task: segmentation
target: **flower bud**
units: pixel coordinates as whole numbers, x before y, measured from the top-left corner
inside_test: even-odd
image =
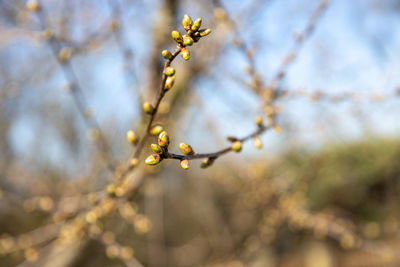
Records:
[[[168,60],[172,58],[172,56],[171,52],[170,52],[167,50],[163,50],[162,52],[162,56],[166,59]]]
[[[282,130],[280,126],[276,125],[274,126],[274,130],[277,134],[281,134]]]
[[[165,83],[164,90],[169,90],[174,85],[175,77],[176,76],[168,76]]]
[[[195,37],[194,35],[193,40],[196,44],[200,39],[202,37],[196,36]]]
[[[165,68],[165,71],[164,71],[167,76],[173,76],[175,74],[175,70],[174,68],[169,66],[170,67]]]
[[[150,134],[153,135],[159,135],[163,130],[163,126],[159,125],[154,126],[150,131]]]
[[[253,144],[255,148],[260,149],[261,149],[263,145],[259,137],[257,137],[257,136],[253,138]]]
[[[180,143],[179,146],[179,148],[184,155],[193,155],[194,153],[194,152],[191,146],[185,143]]]
[[[199,32],[201,37],[204,37],[210,34],[211,33],[211,29],[207,29],[203,30],[200,30]]]
[[[197,18],[193,24],[191,28],[192,31],[195,32],[200,28],[202,22],[202,18]]]
[[[67,62],[72,56],[72,52],[73,53],[71,48],[69,47],[64,47],[60,50],[59,55],[59,60],[63,63]]]
[[[47,40],[50,40],[54,35],[53,31],[50,29],[49,28],[45,29],[42,33],[42,37]]]
[[[148,156],[145,161],[145,164],[150,165],[155,165],[159,163],[160,163],[161,159],[161,157],[157,154],[153,154],[149,156]]]
[[[40,6],[37,0],[28,0],[26,3],[26,7],[29,11],[34,12],[38,11],[40,8]]]
[[[238,141],[238,138],[237,138],[233,136],[228,136],[227,139],[229,141],[233,143],[233,142]]]
[[[182,58],[185,60],[189,60],[190,56],[189,50],[185,49],[187,48],[182,48],[181,53]]]
[[[154,109],[152,105],[148,102],[144,102],[143,106],[143,110],[148,114],[152,114],[154,111]]]
[[[158,154],[162,154],[162,149],[159,145],[155,144],[151,144],[151,148],[154,152]]]
[[[189,166],[189,162],[186,158],[184,161],[183,159],[180,163],[181,167],[186,170],[189,169],[190,165]]]
[[[187,14],[185,14],[182,21],[182,25],[186,30],[189,27],[191,27],[193,23],[191,17]]]
[[[164,131],[160,133],[158,137],[158,142],[159,146],[164,147],[168,147],[169,143],[169,137],[167,133],[165,132],[167,131]]]
[[[184,35],[183,38],[184,45],[188,46],[192,46],[194,41],[190,36],[186,35]]]
[[[261,127],[263,123],[263,120],[261,116],[257,116],[255,119],[255,122],[257,126]]]
[[[135,145],[138,143],[139,139],[137,135],[134,131],[130,130],[128,132],[127,130],[126,136],[127,140]]]
[[[242,149],[242,142],[240,141],[235,141],[234,143],[233,141],[232,147],[231,147],[233,151],[238,152],[240,152]]]
[[[182,41],[182,38],[181,34],[177,31],[175,30],[171,32],[171,35],[174,40],[179,43],[183,42]]]

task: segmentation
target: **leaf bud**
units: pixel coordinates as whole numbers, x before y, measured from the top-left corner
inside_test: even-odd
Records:
[[[127,140],[135,145],[138,143],[139,139],[137,135],[134,131],[130,130],[128,132],[127,130],[126,136]]]
[[[178,43],[181,43],[182,41],[182,37],[180,33],[177,31],[175,30],[171,32],[171,35],[174,40]]]
[[[202,22],[202,18],[197,18],[193,24],[191,28],[192,31],[195,32],[198,30],[199,30],[200,27]]]
[[[60,50],[59,55],[59,60],[63,63],[67,62],[72,56],[73,53],[71,48],[69,47],[64,47]]]
[[[132,158],[129,163],[130,167],[136,167],[137,166],[139,162],[138,158],[134,157],[136,158]]]
[[[158,142],[159,146],[164,147],[168,147],[169,143],[169,137],[167,133],[165,132],[167,131],[164,131],[160,133],[158,137]]]
[[[206,168],[212,165],[212,164],[214,160],[211,160],[211,159],[207,157],[208,158],[205,158],[202,162],[200,166],[202,168]]]
[[[171,52],[170,52],[167,50],[163,50],[162,52],[162,56],[166,59],[168,60],[172,58],[172,56]]]
[[[173,76],[175,73],[175,69],[173,67],[167,66],[169,67],[165,68],[165,71],[164,71],[167,76]]]
[[[179,148],[184,155],[193,155],[194,153],[194,152],[191,146],[185,143],[180,143],[179,146]]]
[[[255,119],[255,122],[257,126],[261,127],[263,124],[263,120],[261,116],[257,116]]]
[[[150,165],[155,165],[159,163],[160,163],[161,159],[160,155],[156,154],[151,154],[153,155],[148,156],[145,161],[145,164]]]
[[[153,107],[150,103],[146,101],[147,102],[144,102],[143,106],[143,110],[148,114],[152,114],[154,112],[154,108]]]
[[[159,125],[155,125],[152,129],[151,127],[150,134],[153,135],[159,135],[163,130],[163,126]]]
[[[161,147],[159,145],[155,144],[151,144],[151,148],[154,152],[158,154],[162,154],[162,152],[163,152]]]
[[[189,169],[190,165],[189,166],[189,161],[186,159],[185,159],[181,161],[180,164],[182,168],[186,170]]]
[[[204,37],[210,34],[211,33],[211,29],[207,29],[203,30],[200,30],[199,32],[201,37]]]
[[[240,152],[242,149],[242,142],[240,141],[235,141],[234,143],[233,141],[232,147],[231,147],[233,151],[238,152]]]
[[[182,21],[182,25],[186,30],[189,27],[191,27],[193,23],[191,17],[187,14],[185,14]]]
[[[28,0],[26,3],[26,7],[29,11],[34,12],[38,11],[40,8],[40,6],[37,0]]]
[[[181,53],[182,58],[185,60],[189,60],[190,56],[189,50],[185,49],[187,48],[182,48]]]
[[[175,77],[176,76],[168,76],[165,83],[164,90],[169,90],[174,85]]]

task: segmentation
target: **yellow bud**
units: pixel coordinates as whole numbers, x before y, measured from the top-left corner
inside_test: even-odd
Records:
[[[199,31],[201,37],[204,37],[210,34],[211,33],[211,29],[207,29]]]
[[[193,22],[192,21],[191,17],[187,14],[185,14],[182,21],[182,25],[186,30],[189,27],[191,27]]]
[[[175,30],[171,32],[171,35],[174,40],[179,43],[182,43],[182,37],[180,33],[177,31]]]
[[[242,149],[242,142],[238,141],[234,141],[236,142],[233,142],[232,147],[231,147],[233,151],[238,152],[240,152]]]
[[[263,148],[261,147],[263,146],[261,141],[259,137],[255,136],[257,137],[254,137],[253,142],[255,148],[259,149]]]
[[[195,153],[194,152],[191,146],[185,143],[180,143],[179,146],[179,148],[183,154],[187,155],[191,155]]]
[[[157,154],[154,154],[150,155],[150,156],[146,158],[145,163],[145,164],[150,165],[155,165],[159,163],[160,163],[161,159],[161,157]]]
[[[282,130],[280,126],[276,125],[274,126],[274,130],[277,134],[281,134]]]
[[[54,34],[53,34],[52,30],[47,28],[48,29],[45,29],[42,33],[42,37],[47,40],[51,39],[52,38]]]
[[[182,48],[181,53],[182,58],[185,60],[189,60],[190,56],[189,50],[185,49],[187,48]]]
[[[169,66],[170,67],[165,68],[165,69],[164,73],[168,76],[173,76],[175,74],[175,70],[174,68]]]
[[[167,50],[163,50],[162,52],[162,56],[166,59],[168,60],[172,58],[172,56],[171,52],[170,52]]]
[[[132,158],[129,163],[130,165],[130,167],[136,167],[137,166],[139,162],[138,158]]]
[[[65,47],[61,49],[59,53],[59,60],[63,63],[67,62],[72,56],[72,49],[68,47]]]
[[[158,137],[158,142],[159,146],[164,147],[168,147],[169,143],[169,138],[168,134],[164,131],[160,133]]]
[[[137,135],[134,131],[130,130],[128,132],[127,130],[126,136],[127,140],[135,145],[138,143],[139,139]]]
[[[26,7],[29,11],[34,12],[38,11],[40,8],[40,6],[37,0],[28,0],[26,3]]]
[[[154,152],[158,154],[162,154],[162,149],[159,145],[155,144],[151,144],[151,148]]]
[[[148,102],[144,102],[143,106],[143,110],[148,114],[152,114],[154,111],[154,109],[152,105]]]
[[[257,116],[255,120],[255,122],[257,126],[261,127],[263,123],[263,118],[261,116]]]
[[[180,163],[181,167],[186,170],[189,169],[190,165],[189,166],[189,162],[186,158],[184,161],[183,159]]]
[[[205,158],[202,162],[200,166],[202,168],[206,168],[212,165],[213,161],[212,159],[211,161],[211,159],[207,157],[208,158]]]
[[[150,134],[153,135],[159,135],[163,130],[163,126],[159,125],[154,126],[150,131]]]
[[[201,18],[197,18],[193,24],[193,26],[191,28],[192,31],[195,32],[200,28],[202,21],[202,19]]]
[[[169,90],[174,85],[175,77],[176,76],[168,76],[165,83],[164,90]]]
[[[184,35],[183,38],[184,45],[188,46],[192,46],[194,42],[194,41],[190,36],[186,35]]]

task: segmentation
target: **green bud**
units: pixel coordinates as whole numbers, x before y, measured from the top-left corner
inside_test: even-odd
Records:
[[[183,42],[182,41],[182,38],[181,34],[177,31],[175,30],[171,32],[171,35],[174,40],[179,43]]]
[[[188,46],[192,46],[194,41],[190,36],[186,35],[184,35],[183,38],[184,45]]]
[[[200,28],[202,22],[202,18],[197,18],[193,24],[191,28],[192,31],[195,32]]]
[[[254,137],[253,142],[255,148],[260,149],[261,149],[263,145],[259,137],[255,136],[257,137]]]
[[[150,155],[150,156],[146,158],[145,163],[145,164],[150,165],[155,165],[159,163],[160,163],[161,159],[161,157],[157,154],[154,154]]]
[[[166,68],[165,71],[164,71],[167,76],[173,76],[175,74],[175,70],[174,68],[169,66],[169,67]]]
[[[185,30],[189,27],[191,27],[193,23],[191,17],[187,14],[185,14],[182,21],[182,25],[185,29]]]
[[[179,146],[179,148],[183,154],[188,155],[193,155],[194,153],[194,152],[191,146],[185,143],[180,143]]]
[[[263,122],[263,120],[261,116],[257,116],[255,120],[256,125],[260,127],[262,126]]]
[[[208,158],[205,158],[202,162],[200,166],[202,168],[206,168],[210,166],[211,166],[214,161],[207,157]]]
[[[158,145],[161,147],[168,147],[169,143],[169,138],[168,134],[164,131],[160,133],[158,137]]]
[[[189,60],[190,56],[189,50],[185,49],[187,48],[182,48],[181,53],[182,58],[185,60]]]
[[[172,56],[171,52],[170,52],[167,50],[163,50],[162,52],[162,56],[166,59],[168,60],[172,58]]]
[[[236,142],[233,142],[232,147],[231,147],[233,151],[238,152],[240,152],[242,149],[242,142],[238,141],[234,141]]]
[[[137,135],[134,131],[130,130],[128,132],[127,130],[126,136],[127,140],[135,145],[138,143],[139,139]]]
[[[163,126],[159,125],[154,126],[150,131],[150,134],[153,135],[159,135],[163,130]]]
[[[162,154],[162,149],[159,145],[155,144],[151,144],[151,148],[154,152],[158,154]]]
[[[196,36],[195,37],[194,35],[193,40],[196,44],[200,39],[202,37]]]
[[[143,110],[148,114],[152,114],[154,112],[154,108],[153,107],[149,102],[145,102],[143,105]]]
[[[164,90],[169,90],[174,85],[175,77],[176,76],[168,76],[165,83]]]
[[[184,161],[183,159],[180,163],[181,167],[186,170],[189,169],[190,165],[189,166],[189,162],[186,158]]]
[[[199,32],[201,37],[204,37],[210,34],[211,33],[211,29],[207,29],[203,30],[200,30]]]

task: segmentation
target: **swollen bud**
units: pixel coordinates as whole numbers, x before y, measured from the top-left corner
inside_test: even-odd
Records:
[[[194,41],[190,36],[186,35],[184,35],[183,38],[184,45],[188,46],[192,46]]]
[[[185,49],[187,48],[182,48],[181,53],[182,58],[185,60],[189,60],[190,56],[189,50]]]
[[[139,162],[138,158],[132,158],[129,163],[130,167],[136,167],[137,166]]]
[[[242,142],[238,141],[234,141],[236,142],[233,142],[232,147],[231,147],[233,151],[238,152],[240,152],[242,149]]]
[[[255,120],[256,125],[260,127],[262,126],[263,122],[263,120],[261,116],[257,116]]]
[[[168,76],[165,83],[164,90],[169,90],[174,85],[175,77],[176,76]]]
[[[181,167],[186,170],[189,169],[190,165],[189,166],[189,162],[186,158],[184,161],[183,159],[180,163]]]
[[[38,11],[40,8],[40,6],[37,0],[28,0],[26,3],[26,7],[29,11],[34,12]]]
[[[165,71],[164,71],[167,76],[173,76],[175,74],[175,70],[174,68],[169,66],[170,67],[165,68]]]
[[[197,18],[193,24],[191,28],[192,31],[195,32],[198,30],[199,30],[200,27],[202,22],[202,18]]]
[[[160,163],[161,159],[161,157],[157,154],[154,154],[150,155],[150,156],[146,158],[145,163],[145,164],[150,165],[155,165],[159,163]]]
[[[189,27],[191,27],[193,23],[191,17],[187,14],[185,14],[182,21],[182,25],[186,30]]]
[[[211,33],[211,29],[207,29],[203,30],[200,30],[199,32],[201,37],[204,37],[210,34]]]
[[[155,144],[151,144],[151,148],[154,152],[158,154],[162,154],[162,149],[159,145]]]
[[[152,114],[154,112],[154,108],[153,107],[149,102],[145,102],[143,105],[143,110],[148,114]]]
[[[212,159],[211,161],[211,159],[207,157],[208,158],[205,158],[202,162],[200,166],[202,168],[206,168],[212,165],[213,161]]]
[[[259,137],[255,136],[257,137],[254,137],[253,142],[254,147],[258,149],[261,149],[263,145]]]
[[[194,152],[191,146],[185,143],[180,143],[179,146],[179,148],[184,155],[193,155],[194,153]]]
[[[169,138],[168,134],[164,131],[160,133],[158,137],[158,143],[160,147],[168,147],[169,143]]]
[[[150,131],[150,134],[153,135],[159,135],[163,130],[163,126],[159,125],[154,126]]]
[[[163,50],[162,52],[162,56],[166,59],[168,60],[172,58],[172,56],[171,52],[170,52],[167,50]]]
[[[174,40],[179,43],[183,42],[182,41],[182,38],[181,34],[177,31],[175,30],[171,32],[171,35]]]
[[[127,140],[135,145],[138,143],[139,139],[137,135],[134,131],[130,130],[128,132],[127,130],[126,136]]]

